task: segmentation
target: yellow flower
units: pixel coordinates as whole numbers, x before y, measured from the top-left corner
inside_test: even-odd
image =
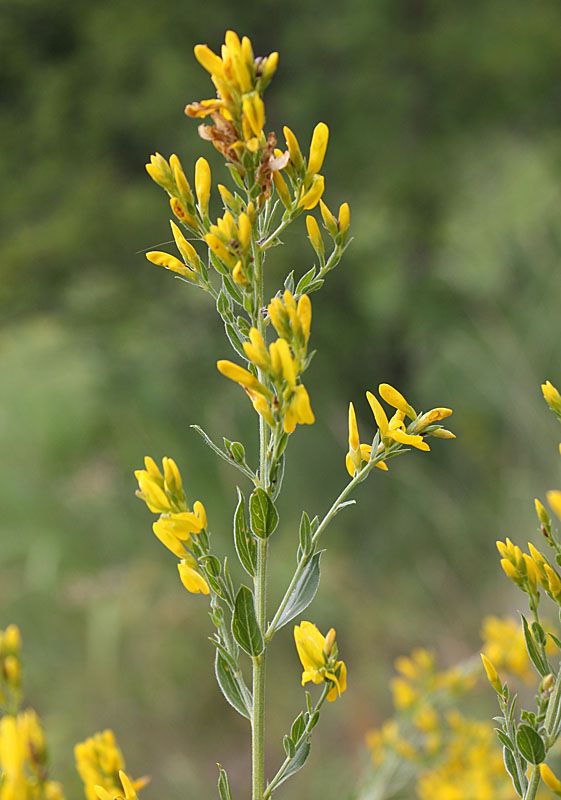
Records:
[[[298,171],[303,167],[303,158],[297,139],[291,129],[286,126],[283,129],[283,131],[290,156],[290,159],[295,169]]]
[[[200,571],[196,559],[188,553],[178,564],[178,569],[181,581],[187,590],[192,593],[196,593],[209,594],[209,587],[206,580]]]
[[[311,142],[306,174],[309,175],[314,175],[319,172],[323,163],[328,142],[329,132],[328,126],[325,123],[321,122],[316,125],[314,130]]]
[[[175,272],[196,282],[198,281],[198,276],[195,272],[174,256],[161,251],[151,251],[146,253],[146,257],[150,262],[154,264]]]
[[[314,249],[319,254],[323,255],[324,251],[324,246],[320,230],[316,220],[312,215],[306,217],[306,225],[309,238]]]
[[[298,206],[306,210],[311,210],[317,205],[324,191],[324,177],[320,175],[314,175],[310,189],[299,199]]]
[[[109,792],[101,786],[95,786],[95,790],[98,800],[139,800],[132,782],[122,770],[119,773],[119,779],[125,792],[124,799],[119,789],[117,795],[113,791]]]
[[[75,754],[77,770],[84,784],[84,789],[87,800],[96,800],[108,797],[112,800],[121,796],[121,788],[119,784],[119,778],[125,768],[124,759],[111,730],[105,730],[76,745],[74,750]],[[127,777],[129,793],[126,798],[137,798],[133,791],[138,791],[148,782],[148,778],[141,778],[131,783]],[[126,792],[128,787],[121,781],[122,785]],[[100,790],[108,794],[99,794]]]
[[[480,653],[483,665],[487,678],[495,690],[500,693],[502,692],[502,685],[498,675],[497,671],[492,663],[485,655],[486,654]]]
[[[557,413],[561,413],[561,396],[558,390],[553,386],[549,380],[546,383],[541,385],[542,391],[545,399],[550,408]]]
[[[202,156],[197,161],[195,167],[195,189],[201,214],[208,214],[208,206],[210,193],[211,175],[209,164]]]
[[[284,429],[287,434],[291,434],[294,430],[297,424],[313,424],[316,420],[311,408],[309,396],[304,386],[301,384],[295,387],[284,418]]]
[[[418,449],[429,452],[430,448],[421,435],[407,433],[403,422],[403,418],[406,412],[402,409],[398,409],[390,423],[383,408],[375,395],[369,391],[365,394],[371,407],[383,441],[388,445],[392,440],[403,444],[410,445]],[[395,389],[396,395],[391,395],[386,392],[386,396],[391,396],[395,403],[397,400],[397,396],[402,397]],[[405,404],[409,410],[414,411],[404,400]],[[380,386],[388,386],[383,384]]]
[[[349,405],[349,416],[348,420],[349,430],[349,450],[346,456],[346,467],[350,476],[354,477],[357,471],[361,470],[363,462],[369,462],[371,455],[371,445],[360,443],[354,407],[351,401]],[[382,460],[375,466],[384,471],[388,470],[387,465]]]
[[[304,669],[302,677],[302,685],[309,681],[318,684],[329,680],[333,685],[326,696],[329,702],[333,701],[346,690],[346,667],[344,663],[336,660],[336,650],[333,646],[335,633],[332,628],[325,638],[319,631],[315,625],[309,622],[303,621],[300,626],[296,625],[294,629],[295,642],[300,660]]]
[[[539,769],[540,767],[540,774],[542,779],[548,788],[552,790],[555,794],[561,795],[561,782],[555,775],[546,763],[541,763]]]
[[[561,491],[555,490],[547,492],[547,499],[549,504],[557,516],[561,519]]]

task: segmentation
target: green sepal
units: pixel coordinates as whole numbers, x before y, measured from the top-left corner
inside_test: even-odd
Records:
[[[255,612],[254,599],[252,591],[247,587],[242,584],[236,596],[232,621],[232,633],[236,641],[245,652],[252,657],[257,657],[264,651],[264,639]]]
[[[319,551],[310,558],[294,588],[284,609],[275,627],[275,631],[277,631],[297,616],[308,607],[316,595],[319,585],[321,572],[320,571],[320,564],[321,556],[324,551]]]
[[[234,540],[236,552],[239,560],[242,566],[251,577],[255,577],[256,573],[257,557],[257,546],[247,524],[245,510],[245,499],[243,494],[238,487],[238,502],[234,516]]]
[[[223,767],[218,763],[217,765],[219,769],[218,789],[220,796],[221,800],[232,800],[227,774]]]
[[[522,724],[518,728],[516,738],[516,743],[519,751],[526,760],[535,765],[539,764],[544,761],[546,754],[545,745],[541,736],[530,725]]]
[[[251,719],[251,709],[247,707],[246,701],[244,696],[233,671],[224,658],[221,652],[217,648],[215,663],[215,673],[218,684],[224,696],[231,706],[247,719]]]
[[[252,494],[249,501],[250,513],[250,521],[251,529],[254,535],[262,539],[268,538],[274,531],[278,525],[279,517],[273,502],[267,493],[262,488],[256,488]]]

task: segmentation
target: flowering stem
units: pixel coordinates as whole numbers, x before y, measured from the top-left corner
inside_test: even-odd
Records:
[[[358,473],[348,484],[333,503],[331,507],[319,525],[312,537],[312,545],[315,545],[319,537],[336,514],[340,506],[346,499],[358,483],[362,482],[371,469],[378,463],[388,457],[384,452],[377,456]],[[303,558],[299,563],[289,585],[272,621],[269,625],[265,634],[265,642],[268,643],[274,634],[276,626],[304,569],[308,562]]]
[[[266,644],[263,652],[252,660],[253,682],[253,701],[251,722],[252,732],[252,800],[262,800],[264,785],[264,724],[266,649]],[[260,629],[264,632],[266,623],[266,602],[268,539],[259,539],[257,543],[257,556],[256,575],[254,579],[254,593],[255,611]],[[261,312],[264,302],[263,267],[263,251],[255,240],[253,249],[254,257],[255,283],[254,306],[254,324],[261,334],[265,334],[264,318]],[[259,414],[260,465],[259,470],[259,483],[268,492],[268,462],[266,441],[267,429],[264,418]],[[265,378],[259,368],[257,377],[260,381]]]
[[[321,696],[309,717],[307,724],[295,745],[296,751],[301,746],[310,734],[315,724],[314,718],[317,712],[319,712],[325,701],[329,692],[332,687],[330,683],[326,682]],[[263,795],[263,800],[267,800],[272,794],[277,787],[279,781],[283,776],[285,770],[292,758],[287,757],[267,787]]]

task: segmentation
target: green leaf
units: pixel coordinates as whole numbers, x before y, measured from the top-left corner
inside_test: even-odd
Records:
[[[559,649],[561,650],[561,642],[556,636],[551,633],[548,633],[549,636]]]
[[[248,587],[242,585],[239,590],[235,600],[235,604],[232,622],[232,632],[235,639],[242,649],[252,657],[257,657],[264,651],[264,639],[256,617],[253,593]]]
[[[314,266],[302,276],[297,285],[296,290],[296,295],[304,293],[309,284],[313,281],[316,273],[316,267]]]
[[[311,747],[311,742],[307,739],[305,739],[296,749],[294,755],[286,765],[279,777],[275,782],[275,787],[277,787],[303,767],[309,755]]]
[[[252,494],[250,498],[250,519],[251,529],[255,535],[262,539],[266,539],[273,533],[277,526],[279,517],[276,509],[272,501],[266,492],[262,488],[257,488]]]
[[[228,779],[226,772],[220,764],[217,765],[219,769],[219,773],[218,788],[221,800],[232,800]]]
[[[300,547],[303,555],[307,556],[311,553],[312,547],[312,543],[311,524],[307,513],[303,510],[300,524],[299,535]]]
[[[530,725],[522,724],[518,728],[516,738],[517,747],[524,758],[531,763],[535,765],[539,764],[544,761],[546,753],[544,743],[542,737]]]
[[[285,735],[283,738],[283,747],[288,758],[292,758],[294,756],[296,748],[292,740],[289,736]]]
[[[304,718],[303,712],[302,711],[294,721],[291,727],[290,737],[295,743],[299,740],[303,733],[305,729],[306,725]]]
[[[247,357],[243,348],[242,342],[236,329],[234,325],[228,322],[225,322],[225,331],[228,338],[233,348],[243,359],[247,361]]]
[[[233,457],[223,451],[215,444],[201,427],[197,425],[191,425],[190,427],[194,429],[203,439],[208,446],[220,457],[229,464],[235,467],[252,480],[256,477],[251,470],[244,464],[237,463]]]
[[[515,758],[510,750],[505,747],[503,749],[503,757],[506,770],[510,776],[515,790],[518,796],[521,798],[523,797],[523,789],[520,784]]]
[[[539,623],[534,621],[531,626],[531,630],[533,635],[534,640],[542,647],[545,647],[547,643],[546,635],[542,627]]]
[[[256,576],[257,548],[256,543],[251,533],[247,524],[245,510],[245,499],[243,494],[238,487],[238,502],[234,516],[234,539],[236,551],[241,564],[247,573],[252,577]]]
[[[320,580],[320,561],[323,551],[318,551],[311,558],[304,569],[288,600],[274,630],[278,630],[297,616],[308,607],[316,595]]]
[[[514,751],[514,746],[512,742],[508,736],[502,731],[498,729],[495,729],[498,738],[503,745],[503,746],[512,751]]]
[[[534,665],[539,674],[544,678],[551,671],[547,662],[543,658],[536,645],[533,637],[528,625],[526,618],[521,614],[523,624],[523,628],[527,651],[530,659]]]
[[[237,674],[242,681],[241,673],[234,673],[219,650],[217,649],[215,663],[215,673],[218,684],[227,701],[243,716],[250,720],[251,714],[251,709],[246,705],[246,701],[243,693],[238,683]]]

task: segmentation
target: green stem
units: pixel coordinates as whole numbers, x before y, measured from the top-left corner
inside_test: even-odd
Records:
[[[525,795],[524,796],[524,800],[535,800],[537,793],[538,788],[541,780],[541,776],[540,771],[538,766],[534,766],[531,778]]]
[[[253,702],[251,723],[252,733],[252,800],[262,800],[264,788],[264,742],[266,645],[261,655],[252,659],[253,685]],[[266,620],[267,559],[268,553],[268,539],[260,539],[258,542],[256,575],[254,579],[254,597],[257,620],[261,630],[265,632]],[[254,325],[264,337],[265,333],[265,325],[262,312],[264,302],[263,253],[261,248],[254,239],[253,247],[255,287],[254,300]],[[265,420],[259,415],[259,448],[260,454],[259,481],[264,490],[268,491],[269,460],[267,456],[267,428]],[[266,378],[259,368],[258,379],[262,382]]]
[[[381,461],[389,457],[385,452],[377,456],[358,473],[349,483],[336,499],[317,528],[312,538],[312,546],[314,546],[322,533],[336,514],[340,506],[346,499],[358,483],[362,482],[368,473]],[[298,564],[291,581],[279,606],[272,620],[267,629],[265,636],[265,642],[268,643],[274,634],[275,629],[278,622],[302,573],[308,562],[303,558]]]

